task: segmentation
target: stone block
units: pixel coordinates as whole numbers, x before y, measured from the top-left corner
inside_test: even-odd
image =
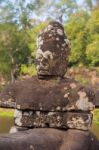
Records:
[[[0,94],[0,106],[3,107],[12,107],[23,110],[29,109],[27,110],[33,110],[52,111],[54,112],[59,111],[73,111],[71,110],[79,111],[77,110],[86,111],[90,111],[94,110],[95,104],[94,106],[95,95],[94,97],[94,92],[89,88],[83,86],[79,84],[73,80],[68,78],[64,78],[60,80],[51,78],[52,79],[41,80],[36,77],[32,77],[34,78],[31,78],[23,80],[20,81],[20,80],[8,85]]]
[[[51,128],[68,129],[68,128],[71,129],[75,129],[86,130],[90,129],[90,128],[92,121],[92,114],[88,113],[72,112],[50,112],[34,111],[27,111],[15,110],[15,112],[14,116],[15,120],[14,121],[17,126],[23,127],[34,128],[34,127],[39,128],[44,128],[48,127]]]
[[[99,142],[94,135],[87,131],[73,130],[68,130],[66,131],[54,129],[49,129],[45,128],[47,129],[36,129],[20,132],[12,134],[6,134],[0,135],[0,150],[99,150]]]

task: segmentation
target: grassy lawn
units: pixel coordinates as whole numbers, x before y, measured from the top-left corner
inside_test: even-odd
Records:
[[[94,114],[94,116],[93,121],[97,124],[99,124],[99,109],[95,109]]]
[[[0,116],[11,117],[13,117],[14,113],[14,110],[12,109],[4,109],[0,108]]]

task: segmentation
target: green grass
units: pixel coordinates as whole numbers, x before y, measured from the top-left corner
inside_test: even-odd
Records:
[[[88,80],[81,75],[76,75],[75,78],[75,80],[79,82],[84,85],[86,85],[90,82]]]
[[[97,124],[99,124],[99,109],[95,109],[93,121],[94,122]]]
[[[4,109],[6,110],[0,110],[0,116],[5,117],[13,117],[14,115],[14,111],[12,110],[8,110]]]

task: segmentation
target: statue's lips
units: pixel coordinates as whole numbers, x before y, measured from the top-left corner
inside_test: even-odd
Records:
[[[42,75],[45,74],[49,75],[49,71],[47,70],[40,70],[42,69],[38,70],[38,74]]]
[[[47,66],[40,65],[37,70],[38,74],[49,74],[49,67]]]

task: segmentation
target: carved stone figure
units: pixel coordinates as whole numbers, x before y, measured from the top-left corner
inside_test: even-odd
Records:
[[[68,55],[70,51],[70,43],[66,36],[64,32],[63,26],[57,22],[51,22],[39,35],[37,39],[37,52],[36,56],[37,62],[37,70],[38,76],[43,76],[44,78],[44,75],[58,76],[63,77],[66,71],[67,67],[67,61]]]
[[[32,137],[34,141],[30,148],[31,149],[42,150],[46,149],[47,150],[77,150],[82,150],[83,147],[85,147],[84,150],[88,150],[91,149],[91,135],[88,130],[90,129],[92,121],[92,115],[91,111],[93,111],[95,106],[94,105],[94,92],[90,88],[82,86],[73,79],[64,77],[67,67],[68,61],[68,57],[70,50],[70,43],[65,34],[63,26],[57,22],[50,22],[46,28],[38,35],[37,42],[37,51],[36,55],[37,69],[37,76],[28,79],[22,80],[18,80],[15,82],[10,84],[4,89],[0,95],[0,107],[6,107],[15,108],[14,121],[15,125],[19,127],[29,128],[47,128],[47,129],[36,129],[32,130],[32,135],[28,130],[28,136]],[[47,135],[48,145],[52,145],[52,139],[56,142],[52,148],[52,146],[48,148],[47,144],[44,141],[46,135]],[[83,143],[78,142],[73,140],[77,132],[78,138],[83,139]],[[36,142],[34,137],[39,137],[41,135],[42,137],[37,139],[40,141]],[[63,144],[67,141],[71,141],[71,144]],[[89,144],[87,148],[86,143],[86,138]],[[58,141],[58,136],[61,136],[61,139]],[[57,130],[53,129],[48,129],[50,128],[57,128]],[[18,137],[14,140],[18,142]],[[39,142],[41,142],[43,147],[41,147]],[[94,150],[98,150],[98,143],[96,149]],[[59,129],[64,129],[64,131],[58,130]],[[57,136],[55,140],[55,132]],[[13,143],[11,139],[8,141]],[[26,133],[24,131],[22,136]],[[59,144],[61,145],[57,145],[57,140]],[[45,136],[42,136],[44,132]],[[12,135],[13,138],[16,135]],[[26,141],[26,135],[24,141]],[[36,145],[37,143],[38,147],[33,145]],[[21,146],[19,145],[19,150]],[[41,140],[38,139],[44,138]],[[51,140],[50,138],[51,135]],[[28,141],[27,144],[28,146]]]

